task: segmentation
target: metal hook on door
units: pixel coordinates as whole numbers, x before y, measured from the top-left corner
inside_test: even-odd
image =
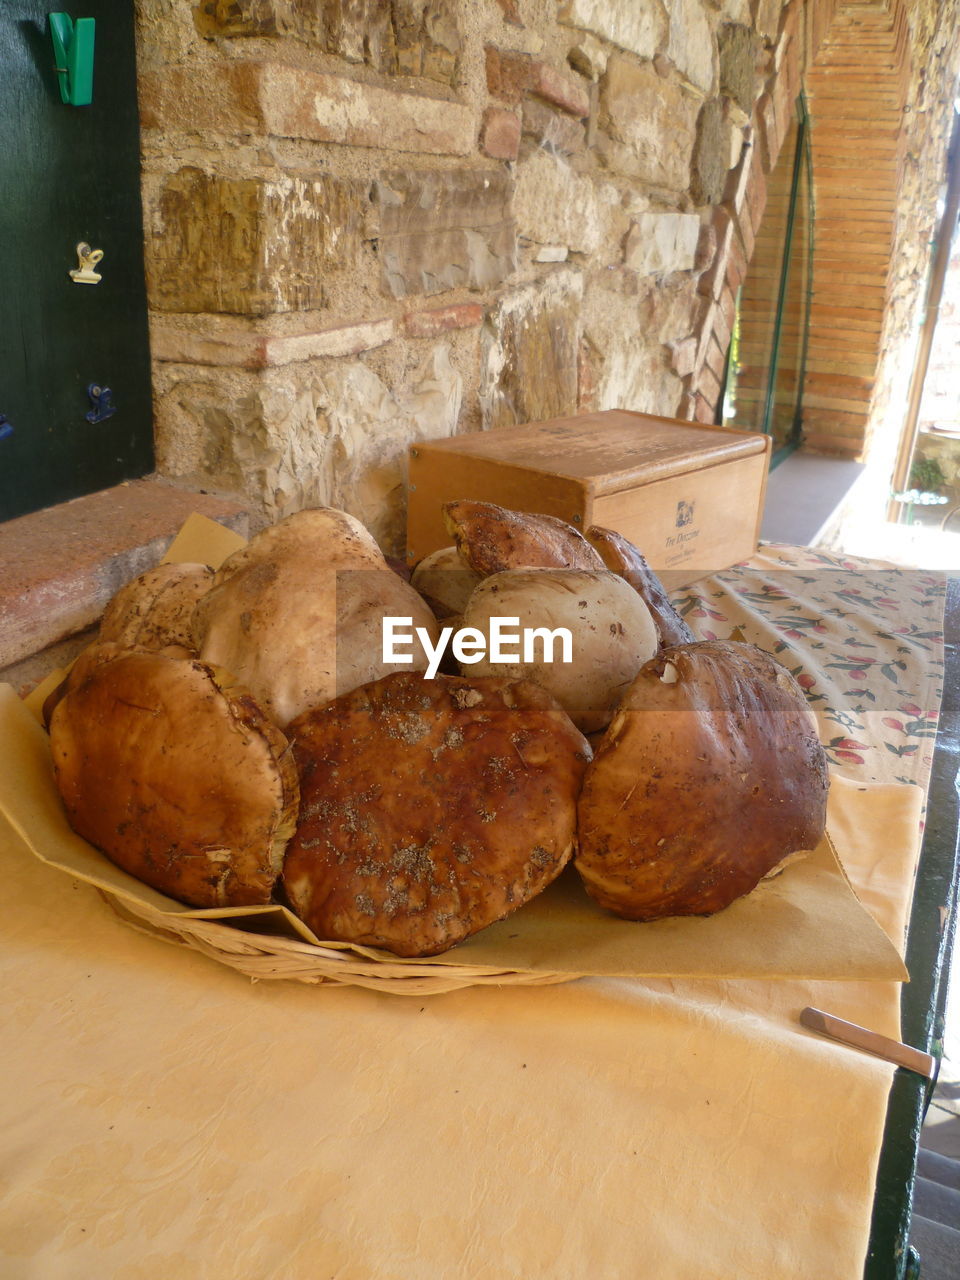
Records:
[[[75,283],[98,284],[102,277],[95,269],[104,256],[104,251],[100,249],[92,249],[90,245],[85,242],[81,242],[76,245],[79,267],[71,270],[69,274]]]
[[[90,383],[87,388],[87,394],[92,407],[85,415],[86,420],[92,424],[97,424],[111,417],[116,411],[116,407],[112,402],[112,390],[97,383]]]

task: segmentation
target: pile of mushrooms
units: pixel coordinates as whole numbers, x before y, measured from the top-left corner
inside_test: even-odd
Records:
[[[452,544],[423,560],[407,581],[390,567],[368,532],[351,515],[327,508],[302,511],[259,533],[215,572],[202,565],[163,565],[123,587],[104,615],[98,643],[85,652],[45,708],[61,795],[74,827],[137,877],[196,906],[267,901],[282,889],[285,849],[298,849],[288,899],[308,898],[317,919],[356,919],[350,940],[391,947],[400,954],[433,954],[502,915],[545,886],[571,857],[587,891],[604,909],[634,920],[716,913],[823,836],[828,782],[825,758],[801,688],[768,652],[741,642],[696,641],[639,551],[615,531],[592,527],[584,535],[558,518],[511,511],[489,503],[457,501],[443,508]],[[515,857],[505,827],[496,829],[496,859],[511,887],[478,908],[477,867],[469,868],[456,828],[445,831],[443,865],[418,861],[419,889],[413,897],[403,830],[403,796],[443,791],[445,760],[461,779],[477,751],[477,813],[505,814],[504,767],[480,724],[496,705],[502,749],[523,766],[511,773]],[[356,831],[373,831],[367,818],[387,805],[395,821],[383,880],[351,887],[350,910],[324,915],[327,893],[304,850],[324,841],[325,798],[335,790]],[[434,685],[426,676],[441,640],[464,629],[481,638],[502,618],[518,619],[518,629],[571,632],[570,662],[526,652],[504,662],[483,653],[455,666],[448,654]],[[450,724],[411,775],[412,727],[423,706],[441,705]],[[351,860],[355,877],[376,875],[373,853],[355,856],[356,842],[345,817],[322,874]],[[410,618],[412,645],[402,661],[384,657],[384,619]],[[443,914],[391,933],[390,902],[424,914],[442,887]],[[364,727],[351,768],[359,798],[343,799],[351,724]],[[549,795],[550,837],[539,840],[532,815]],[[471,901],[469,925],[449,905],[459,897]],[[379,914],[375,929],[364,904],[375,896]],[[519,810],[518,787],[533,787]]]
[[[756,646],[736,641],[697,641],[639,550],[619,533],[594,525],[584,535],[553,517],[511,514],[505,522],[493,504],[458,502],[445,506],[445,518],[460,557],[480,579],[464,610],[464,620],[482,622],[499,583],[500,608],[520,609],[525,594],[527,616],[562,616],[550,597],[568,585],[580,605],[588,593],[578,584],[602,566],[642,604],[647,618],[638,620],[606,582],[600,608],[561,614],[589,629],[578,632],[584,662],[566,673],[555,665],[542,672],[524,671],[552,690],[584,731],[606,730],[593,740],[594,758],[586,772],[578,809],[578,852],[575,863],[588,892],[603,907],[632,920],[711,914],[725,907],[821,839],[825,826],[828,773],[815,719],[797,682],[770,654]],[[622,623],[631,644],[619,649],[612,628],[595,625],[603,618]],[[538,589],[536,572],[519,564],[551,570]]]

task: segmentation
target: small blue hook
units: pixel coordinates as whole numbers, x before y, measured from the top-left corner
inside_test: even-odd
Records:
[[[86,420],[92,424],[97,424],[111,417],[116,411],[116,407],[112,402],[112,390],[108,387],[104,387],[96,383],[90,383],[87,388],[87,394],[92,407],[85,415]]]

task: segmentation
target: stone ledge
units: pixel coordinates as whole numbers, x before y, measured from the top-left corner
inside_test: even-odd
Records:
[[[182,327],[177,316],[153,315],[150,321],[151,352],[154,361],[261,370],[318,358],[351,356],[383,345],[396,337],[396,324],[392,318],[382,318],[356,324],[316,329],[301,333],[273,334],[260,332],[256,323],[246,327],[210,328],[202,332]]]
[[[212,75],[202,76],[194,65],[172,66],[144,73],[139,79],[141,128],[265,135],[414,153],[468,155],[475,149],[478,121],[475,110],[458,102],[307,69],[271,60],[235,60],[220,64]]]
[[[0,671],[94,624],[113,595],[126,581],[158,563],[187,516],[196,511],[246,536],[250,512],[230,500],[178,488],[153,477],[124,484],[0,524]]]

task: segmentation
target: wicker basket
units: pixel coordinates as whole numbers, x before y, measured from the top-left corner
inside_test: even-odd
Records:
[[[145,902],[117,896],[98,886],[98,892],[124,923],[144,934],[173,944],[189,947],[234,969],[253,980],[282,979],[317,984],[353,985],[395,994],[419,996],[447,992],[470,986],[544,985],[573,980],[582,974],[529,972],[435,962],[369,958],[352,951],[327,948],[291,938],[255,933],[213,920],[180,917],[159,912]]]

